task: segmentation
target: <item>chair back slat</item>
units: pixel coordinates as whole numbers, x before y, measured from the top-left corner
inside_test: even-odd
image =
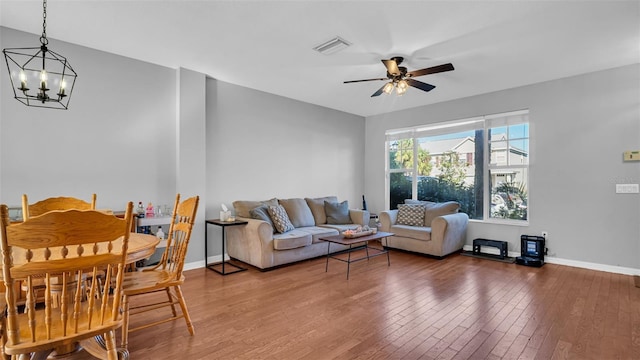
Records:
[[[122,282],[133,212],[133,203],[128,202],[124,219],[95,210],[53,210],[37,216],[30,215],[23,223],[10,225],[7,205],[0,205],[1,238],[0,247],[3,262],[2,277],[6,287],[7,309],[7,341],[5,347],[5,354],[14,355],[52,349],[58,346],[85,339],[112,331],[122,324],[121,312]],[[101,290],[97,281],[92,281],[88,289],[83,277],[90,273],[95,280],[98,273],[103,271],[106,278]],[[23,280],[26,288],[26,300],[23,308],[17,303],[19,287],[13,285]],[[44,297],[43,306],[37,305],[38,299]]]
[[[188,246],[199,203],[199,196],[192,197],[180,202],[180,194],[177,193],[173,209],[172,220],[170,227],[166,247],[162,257],[160,267],[171,273],[170,279],[176,280],[181,278]]]
[[[54,197],[45,199],[29,205],[27,195],[23,193],[22,200],[22,207],[23,221],[34,216],[38,216],[54,210],[68,210],[72,209],[83,210],[96,210],[96,201],[97,197],[95,193],[94,193],[90,202],[72,197]]]

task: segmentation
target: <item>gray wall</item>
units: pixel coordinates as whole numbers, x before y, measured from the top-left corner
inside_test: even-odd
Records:
[[[233,200],[335,195],[358,208],[364,189],[364,118],[357,116],[209,79],[203,74],[185,69],[171,69],[76,45],[50,39],[50,48],[66,56],[79,75],[68,111],[28,107],[11,98],[7,71],[0,71],[0,202],[19,206],[21,194],[27,193],[31,200],[63,195],[89,199],[92,193],[98,193],[98,208],[122,209],[129,200],[171,205],[177,191],[186,196],[201,195],[201,205],[187,260],[193,266],[204,265],[204,218],[218,218],[221,202],[231,206]],[[39,45],[38,36],[0,26],[0,48]],[[219,229],[210,229],[209,257],[219,258],[221,250]]]
[[[98,194],[98,208],[124,209],[127,201],[137,201],[172,204],[176,186],[175,169],[176,155],[176,81],[175,70],[51,39],[49,48],[67,57],[78,75],[68,111],[28,107],[13,99],[6,69],[0,72],[2,95],[0,99],[0,202],[19,206],[23,192],[32,200],[63,195],[89,199],[92,193]],[[39,46],[39,36],[0,27],[1,48]]]
[[[475,238],[486,238],[508,241],[510,251],[520,251],[519,238],[521,234],[540,235],[541,231],[549,231],[548,243],[549,255],[562,259],[640,269],[640,194],[615,194],[615,183],[640,183],[640,162],[622,162],[622,154],[624,150],[640,150],[640,65],[629,66],[456,100],[367,118],[365,163],[366,193],[372,210],[384,209],[384,130],[530,108],[530,148],[531,154],[529,199],[530,221],[527,227],[472,222],[469,227],[467,245]]]
[[[341,200],[348,200],[351,208],[360,208],[364,185],[364,118],[358,116],[321,107],[215,80],[210,78],[207,82],[207,216],[218,218],[222,202],[230,208],[233,200],[263,200],[271,198],[312,197],[335,195]],[[209,230],[210,246],[220,249],[220,230],[212,226]]]

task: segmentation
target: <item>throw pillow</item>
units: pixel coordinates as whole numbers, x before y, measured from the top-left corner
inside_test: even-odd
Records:
[[[268,212],[276,229],[280,233],[284,233],[295,229],[288,216],[284,207],[280,205],[274,206],[268,206]]]
[[[273,198],[268,200],[260,201],[234,201],[233,206],[237,217],[241,217],[250,218],[250,210],[263,205],[269,206],[274,205],[278,205],[277,199]]]
[[[266,222],[273,228],[273,232],[276,232],[276,229],[274,225],[268,212],[268,208],[265,204],[261,206],[257,207],[249,211],[251,218],[259,220],[262,220]]]
[[[289,218],[294,227],[298,228],[300,227],[315,226],[315,221],[313,215],[307,203],[304,199],[300,198],[294,198],[290,199],[279,199],[279,204],[284,207]]]
[[[314,219],[316,225],[326,224],[327,222],[326,214],[324,206],[324,201],[332,202],[337,204],[337,197],[333,196],[325,196],[327,197],[313,198],[305,198],[305,202],[306,201],[313,215]]]
[[[344,201],[340,203],[336,203],[325,201],[324,203],[327,220],[327,224],[348,224],[352,223],[349,212],[348,201]]]
[[[400,225],[419,226],[424,226],[425,211],[425,207],[421,205],[417,204],[399,204],[398,207],[398,212],[397,219],[396,223]]]

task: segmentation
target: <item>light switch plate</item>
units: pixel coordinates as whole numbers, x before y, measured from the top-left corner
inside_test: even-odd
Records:
[[[616,193],[640,193],[640,184],[616,184]]]
[[[625,151],[623,155],[624,162],[625,161],[640,161],[640,151]]]

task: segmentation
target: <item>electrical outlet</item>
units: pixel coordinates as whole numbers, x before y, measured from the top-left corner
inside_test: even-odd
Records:
[[[544,236],[545,240],[548,236],[548,232],[547,231],[542,231],[541,233],[543,238]]]

